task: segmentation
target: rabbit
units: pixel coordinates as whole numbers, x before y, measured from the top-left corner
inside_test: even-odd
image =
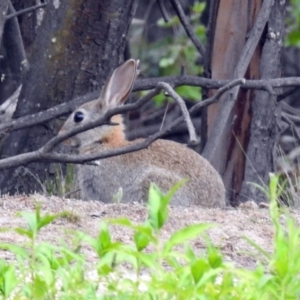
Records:
[[[96,161],[91,165],[78,165],[77,168],[82,200],[99,200],[105,203],[113,202],[113,197],[118,193],[122,195],[121,202],[126,203],[134,201],[141,202],[147,201],[148,191],[151,182],[155,183],[163,192],[167,192],[174,184],[183,179],[189,180],[174,194],[171,204],[187,206],[192,205],[200,205],[208,207],[225,207],[225,189],[221,177],[208,161],[194,151],[183,145],[172,141],[164,140],[157,140],[144,149],[118,156],[103,159]],[[59,132],[59,134],[69,130],[81,124],[94,120],[100,116],[105,114],[107,110],[114,108],[123,104],[129,96],[138,72],[137,69],[138,61],[130,59],[116,69],[103,88],[99,98],[82,105],[74,111],[66,121]],[[141,138],[132,142],[126,140],[124,131],[125,127],[121,115],[116,115],[111,118],[112,125],[103,125],[79,134],[68,139],[64,143],[76,148],[80,154],[90,154],[125,146],[141,141]]]

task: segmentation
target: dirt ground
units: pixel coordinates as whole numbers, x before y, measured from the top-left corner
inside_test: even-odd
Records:
[[[164,241],[175,231],[191,224],[200,223],[213,223],[219,225],[215,228],[207,231],[214,245],[220,247],[226,261],[233,262],[238,266],[253,269],[261,255],[252,257],[247,252],[257,253],[255,249],[249,245],[243,237],[246,236],[267,251],[272,251],[273,229],[267,208],[254,207],[250,206],[237,209],[206,209],[198,207],[169,207],[169,219],[162,231],[161,237]],[[24,221],[15,215],[19,211],[34,211],[37,202],[41,203],[43,213],[58,213],[64,211],[72,212],[72,215],[77,216],[74,223],[64,218],[59,218],[42,230],[39,239],[57,244],[61,239],[68,239],[69,230],[78,230],[96,236],[99,231],[99,221],[106,218],[129,217],[133,222],[140,223],[145,221],[147,215],[145,206],[138,204],[104,204],[98,201],[86,201],[63,199],[56,197],[47,197],[40,195],[33,195],[29,197],[25,196],[4,197],[0,198],[0,229],[10,229],[24,225]],[[111,227],[113,239],[130,243],[132,238],[132,231],[128,229],[119,227]],[[26,239],[18,235],[12,230],[0,230],[0,241],[21,244]],[[205,250],[205,242],[200,238],[191,243],[196,252]],[[93,251],[87,247],[82,248],[88,260],[92,265],[96,258]],[[290,214],[300,223],[300,210],[293,210]],[[0,256],[9,259],[8,253],[0,251]]]

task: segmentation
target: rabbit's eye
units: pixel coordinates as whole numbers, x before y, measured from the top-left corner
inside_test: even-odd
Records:
[[[84,114],[81,112],[79,111],[75,113],[74,118],[74,122],[76,123],[80,123],[84,118]]]

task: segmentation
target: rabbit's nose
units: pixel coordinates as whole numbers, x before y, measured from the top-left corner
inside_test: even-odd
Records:
[[[75,136],[68,138],[62,141],[60,144],[64,146],[71,147],[78,147],[79,145],[78,141]],[[58,134],[59,135],[60,135],[66,132],[66,131],[63,126],[59,131]]]

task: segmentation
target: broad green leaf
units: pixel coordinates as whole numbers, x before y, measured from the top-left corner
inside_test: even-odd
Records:
[[[200,234],[211,228],[215,227],[215,225],[211,224],[194,224],[196,225],[191,225],[180,230],[174,233],[165,244],[164,246],[164,250],[165,252],[169,252],[173,247],[179,244],[182,244],[191,239],[197,238]]]
[[[20,258],[28,259],[29,257],[28,251],[24,248],[20,246],[18,246],[14,244],[4,243],[0,243],[0,249],[6,250],[16,255],[17,256],[22,257]]]
[[[191,271],[195,284],[197,284],[202,277],[204,273],[208,271],[210,268],[208,263],[204,258],[200,258],[191,264],[190,269],[191,267]]]
[[[15,287],[17,286],[18,282],[16,274],[15,268],[12,264],[8,264],[5,260],[0,260],[0,289],[1,293],[5,298],[8,297]]]
[[[25,236],[27,236],[29,239],[33,239],[34,235],[33,231],[27,229],[21,228],[16,228],[15,231],[19,234]]]
[[[143,233],[141,232],[136,232],[134,235],[134,240],[136,247],[138,251],[141,251],[149,245],[150,241],[149,237]]]
[[[212,268],[217,268],[221,267],[221,266],[223,262],[223,258],[221,254],[217,249],[212,246],[209,246],[208,253],[208,259],[209,263]]]
[[[38,228],[36,214],[31,212],[28,212],[24,211],[19,213],[22,218],[25,219],[27,225],[29,229],[32,233],[37,232]]]
[[[51,215],[47,214],[47,215],[41,217],[38,224],[38,230],[52,222],[54,220],[58,218],[59,217],[58,213],[57,215]]]

